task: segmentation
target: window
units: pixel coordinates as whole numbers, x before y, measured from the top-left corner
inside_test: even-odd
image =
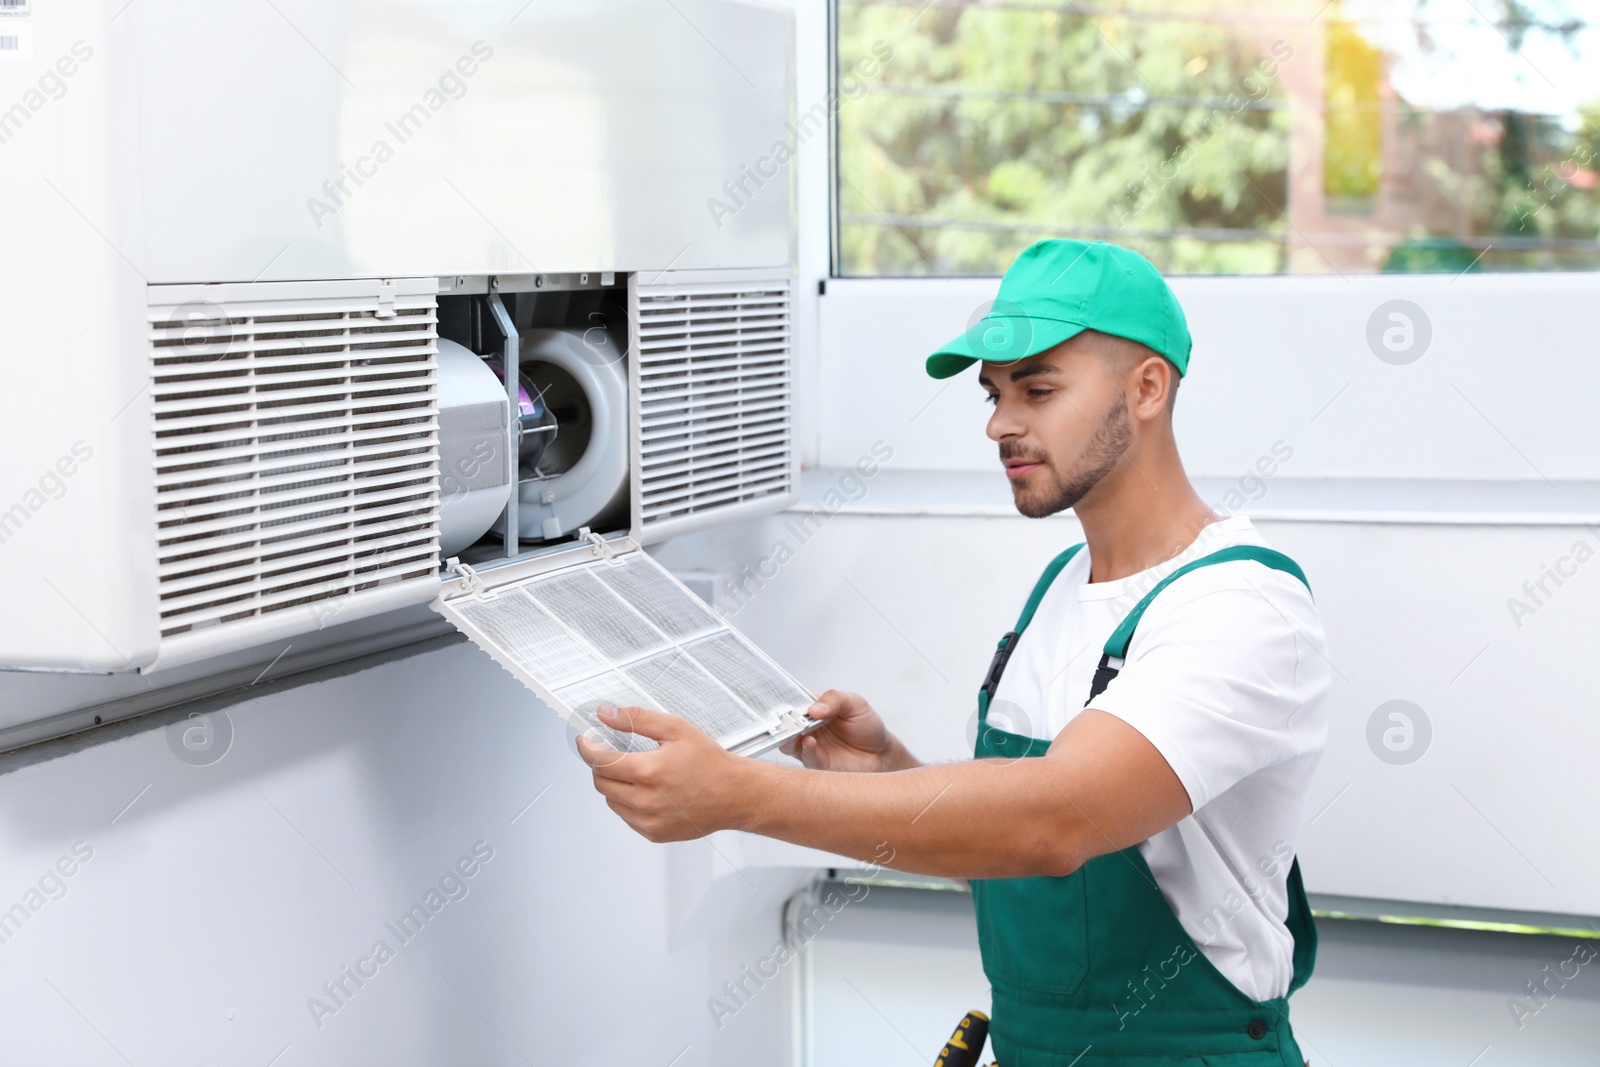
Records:
[[[1138,0],[1110,7],[1049,0],[835,0],[837,122],[835,272],[841,276],[998,274],[1027,243],[1046,237],[1101,238],[1139,249],[1167,272],[1183,274],[1323,274],[1600,269],[1600,30],[1583,16],[1596,6],[1571,0]]]

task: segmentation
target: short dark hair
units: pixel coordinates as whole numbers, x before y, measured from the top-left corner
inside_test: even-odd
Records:
[[[1170,415],[1174,407],[1178,389],[1182,376],[1175,364],[1141,342],[1087,328],[1084,333],[1092,337],[1098,349],[1106,358],[1113,373],[1122,374],[1137,364],[1153,356],[1161,358],[1167,363],[1172,373],[1166,409]]]

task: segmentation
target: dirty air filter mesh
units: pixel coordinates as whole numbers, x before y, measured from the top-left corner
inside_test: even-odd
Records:
[[[480,595],[463,595],[437,602],[435,607],[572,722],[597,732],[622,751],[657,747],[649,739],[615,732],[599,723],[595,710],[602,704],[644,707],[679,715],[728,747],[763,733],[786,711],[802,711],[813,701],[810,694],[641,551],[499,585]]]

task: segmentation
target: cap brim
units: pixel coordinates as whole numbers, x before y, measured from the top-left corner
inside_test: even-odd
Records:
[[[925,364],[927,373],[936,380],[951,377],[977,362],[1012,363],[1037,355],[1081,333],[1086,327],[1080,324],[1028,316],[999,315],[985,317],[928,357]]]

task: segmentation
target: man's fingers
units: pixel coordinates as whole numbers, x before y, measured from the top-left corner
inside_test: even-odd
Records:
[[[802,762],[805,766],[812,767],[816,766],[813,761],[817,750],[817,743],[815,738],[808,735],[797,735],[792,737],[779,746],[779,751]]]
[[[837,690],[830,689],[819,696],[807,709],[807,715],[814,719],[828,719],[840,713],[845,707],[851,695]]]
[[[642,833],[640,826],[640,817],[631,807],[612,798],[606,797],[607,806],[631,828]]]
[[[681,718],[661,712],[635,707],[614,708],[603,705],[596,710],[602,722],[616,730],[634,733],[659,741],[680,739],[692,727]]]
[[[595,790],[608,799],[636,810],[641,808],[640,802],[654,791],[634,783],[607,777],[597,773],[594,778]]]
[[[807,714],[813,719],[826,719],[840,717],[862,711],[869,707],[865,699],[857,693],[830,689],[819,696],[809,708]]]
[[[597,778],[597,786],[605,797],[606,804],[632,829],[649,840],[657,842],[703,836],[681,811],[663,809],[661,804],[650,801],[644,788],[623,783],[603,783],[612,788],[601,788],[602,784]]]
[[[579,735],[576,740],[576,747],[579,755],[592,769],[596,775],[623,781],[635,781],[639,769],[634,766],[639,757],[649,753],[621,753],[605,744],[586,735]]]
[[[628,752],[614,747],[602,729],[593,726],[589,726],[574,736],[574,747],[580,757],[592,767],[606,766],[623,757]]]

